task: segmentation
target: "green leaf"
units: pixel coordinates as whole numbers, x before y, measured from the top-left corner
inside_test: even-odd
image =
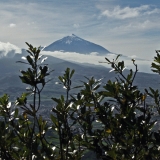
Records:
[[[18,108],[16,108],[15,111],[14,117],[16,118],[18,116],[18,112],[19,112]]]
[[[30,65],[34,66],[32,58],[28,55],[27,57],[26,57],[28,62],[29,62]]]
[[[58,103],[60,102],[60,100],[56,98],[50,98],[53,100]]]
[[[41,63],[42,63],[49,57],[46,57],[42,59]]]
[[[64,79],[60,76],[58,77],[61,82],[64,83]]]
[[[50,116],[53,123],[57,126],[58,122],[56,117],[55,116],[51,114]]]
[[[85,86],[77,86],[75,87],[71,88],[74,89],[83,87]]]
[[[102,85],[98,84],[100,85],[96,85],[93,89],[94,90],[96,90]]]
[[[75,70],[72,70],[70,76],[71,79],[73,75],[75,71]]]
[[[116,62],[121,55],[120,54],[118,55],[117,56],[115,60]]]

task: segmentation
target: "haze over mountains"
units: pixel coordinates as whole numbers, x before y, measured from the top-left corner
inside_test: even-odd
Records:
[[[101,63],[101,64],[98,62],[104,62],[106,57],[112,60],[112,59],[116,58],[117,54],[115,54],[111,52],[105,48],[97,44],[90,42],[79,37],[74,34],[70,35],[72,36],[67,36],[50,44],[43,48],[43,50],[41,54],[53,56],[60,59],[76,63],[81,63],[89,65],[102,65],[106,67],[108,65]],[[9,43],[5,43],[1,42],[0,45],[0,58],[8,57],[13,58],[16,53],[22,53],[23,51],[24,50],[16,46]],[[149,67],[151,63],[147,60],[139,59],[134,56],[130,57],[126,56],[123,55],[121,59],[125,60],[126,65],[129,69],[133,67],[133,66],[130,59],[135,58],[141,72],[151,72]]]
[[[43,93],[43,99],[54,96],[52,95],[58,96],[63,93],[62,87],[54,85],[58,80],[58,76],[62,75],[67,67],[72,68],[70,69],[75,69],[75,75],[73,78],[74,86],[80,85],[80,81],[85,80],[84,76],[89,77],[93,76],[97,79],[103,78],[103,82],[106,83],[110,79],[115,81],[115,76],[114,72],[109,73],[110,68],[105,67],[101,66],[98,61],[103,60],[104,62],[106,57],[112,60],[115,55],[116,58],[116,54],[111,53],[106,49],[96,44],[89,42],[78,37],[74,35],[68,36],[61,39],[44,48],[41,54],[46,53],[47,58],[46,62],[51,70],[56,70],[52,73],[51,78],[53,79],[46,87]],[[20,61],[22,56],[26,56],[28,54],[25,49],[21,49],[16,46],[9,43],[0,43],[0,95],[7,93],[11,95],[11,99],[15,99],[18,96],[23,92],[25,92],[26,85],[21,83],[19,77],[20,73],[19,70],[25,70],[30,66],[20,63],[16,63],[16,61]],[[149,86],[155,88],[160,85],[157,81],[159,75],[152,74],[152,75],[145,73],[138,73],[137,78],[136,76],[135,83],[142,89],[146,88]],[[55,46],[56,43],[58,47],[62,46],[62,48],[59,48],[60,51],[53,51],[56,47],[52,50],[46,52],[45,50],[50,47]],[[132,64],[131,58],[123,56],[125,62],[129,61],[130,65],[134,66]],[[81,48],[76,47],[80,41]],[[88,46],[88,50],[85,52],[85,46]],[[63,48],[63,44],[67,47]],[[96,61],[98,65],[94,65]],[[104,66],[107,66],[105,62]],[[130,66],[129,67],[126,69],[130,69]],[[89,65],[85,63],[90,63]],[[82,53],[77,53],[80,52]],[[145,78],[145,83],[144,81]]]
[[[102,86],[104,86],[107,82],[109,80],[116,81],[115,77],[118,76],[113,72],[109,72],[110,70],[109,68],[101,67],[95,65],[91,66],[87,66],[83,64],[77,64],[73,63],[60,59],[56,58],[52,56],[48,56],[48,58],[45,63],[49,66],[50,70],[54,70],[50,76],[49,76],[52,80],[47,83],[42,92],[41,97],[41,106],[39,111],[38,114],[43,116],[44,119],[48,121],[48,124],[50,121],[49,116],[51,113],[51,111],[55,104],[51,98],[54,97],[54,98],[58,98],[62,95],[66,96],[66,91],[63,87],[63,85],[59,85],[55,84],[59,81],[58,77],[63,75],[68,66],[71,70],[75,68],[75,74],[73,75],[72,82],[72,87],[80,86],[83,85],[82,81],[87,82],[85,77],[89,78],[93,77],[96,79],[101,79],[102,77]],[[22,54],[17,54],[12,58],[1,58],[0,61],[0,96],[1,96],[5,93],[9,95],[10,99],[11,102],[12,100],[13,107],[17,97],[20,97],[22,93],[26,92],[26,87],[28,87],[28,85],[22,83],[19,77],[20,73],[19,70],[25,70],[30,66],[20,63],[16,63],[16,61],[22,60],[21,57],[27,55],[26,51],[22,49]],[[138,73],[135,79],[134,85],[138,85],[138,87],[143,93],[144,89],[149,87],[156,88],[160,85],[157,80],[159,77],[158,75],[154,75],[143,73]],[[78,93],[80,89],[72,89],[70,93],[70,95],[74,95]],[[28,104],[32,102],[32,98],[30,95],[27,99]],[[102,87],[100,89],[104,89]],[[126,70],[125,75],[127,72]]]
[[[94,77],[97,79],[103,78],[103,83],[106,83],[109,79],[111,80],[115,80],[115,73],[113,72],[109,73],[110,69],[102,66],[92,65],[88,65],[77,63],[77,64],[51,56],[47,55],[48,59],[46,60],[45,64],[48,64],[50,70],[54,70],[54,71],[50,77],[51,77],[52,81],[48,84],[44,90],[42,97],[48,97],[46,98],[54,96],[52,95],[58,96],[64,93],[65,92],[62,88],[62,86],[54,85],[58,81],[58,76],[62,76],[64,72],[67,67],[71,69],[75,69],[75,74],[73,78],[73,86],[78,86],[82,83],[80,82],[87,80],[83,77]],[[22,92],[25,92],[26,85],[21,82],[19,78],[19,75],[21,75],[20,70],[26,70],[29,66],[25,64],[20,63],[16,63],[16,61],[24,61],[20,58],[23,56],[26,56],[27,54],[25,50],[22,50],[22,54],[17,54],[12,58],[8,58],[8,57],[0,59],[0,94],[1,96],[4,92],[5,93],[9,94],[12,100],[19,96]],[[137,78],[136,76],[135,83],[142,89],[146,88],[149,86],[153,88],[155,88],[160,85],[159,84],[157,80],[159,76],[155,74],[150,75],[152,74],[142,73],[138,73]]]

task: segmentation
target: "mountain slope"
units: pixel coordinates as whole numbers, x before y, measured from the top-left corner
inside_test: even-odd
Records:
[[[104,85],[109,79],[115,81],[115,76],[118,76],[113,72],[109,73],[110,69],[108,68],[94,65],[90,66],[87,66],[83,64],[77,64],[63,60],[51,56],[47,56],[48,58],[45,63],[49,65],[50,71],[54,69],[54,73],[53,71],[50,76],[52,80],[47,85],[43,93],[43,96],[47,96],[50,97],[54,95],[58,96],[66,92],[62,90],[60,85],[53,85],[58,81],[59,81],[58,77],[62,75],[63,75],[65,69],[68,67],[72,69],[75,69],[75,73],[73,77],[73,86],[78,86],[82,84],[81,81],[85,81],[87,80],[83,77],[95,77],[96,79],[103,78],[102,82],[103,82]],[[25,91],[25,87],[28,87],[24,84],[22,84],[19,78],[20,73],[19,70],[25,70],[30,66],[20,63],[16,63],[16,61],[20,61],[22,56],[26,54],[26,53],[21,52],[23,53],[22,55],[18,54],[13,57],[15,58],[6,58],[0,59],[0,94],[1,96],[4,92],[10,95],[13,95],[12,99],[17,96],[21,93]],[[134,84],[139,86],[139,87],[143,92],[144,88],[146,88],[150,87],[154,88],[158,88],[159,84],[157,80],[159,77],[159,75],[153,74],[142,73],[138,73],[135,79],[135,83]],[[126,75],[128,72],[128,70],[127,70],[123,72],[125,72]]]
[[[101,46],[85,40],[73,34],[71,36],[67,36],[61,39],[54,42],[48,46],[44,48],[44,51],[56,51],[71,52],[75,52],[83,54],[89,54],[93,52],[95,52],[103,55],[104,54],[111,53],[108,50]]]

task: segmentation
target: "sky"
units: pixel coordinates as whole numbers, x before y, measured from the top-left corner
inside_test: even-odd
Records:
[[[0,0],[0,42],[6,43],[8,42],[20,48],[26,48],[25,42],[29,42],[34,46],[45,46],[68,35],[74,34],[84,39],[100,45],[104,47],[111,52],[128,56],[153,60],[153,58],[156,54],[155,51],[160,49],[160,0],[86,0],[16,0]]]

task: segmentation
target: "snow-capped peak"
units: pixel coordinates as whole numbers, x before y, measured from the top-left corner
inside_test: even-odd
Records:
[[[77,41],[81,41],[83,40],[74,34],[73,34],[69,36],[67,36],[65,37],[60,40],[62,43],[69,44],[69,46],[72,42]]]
[[[68,40],[64,43],[69,44],[73,42],[70,40]]]
[[[73,34],[69,36],[67,36],[61,39],[54,42],[45,48],[44,51],[58,51],[63,50],[65,52],[75,52],[83,54],[89,54],[93,52],[96,52],[102,54],[106,54],[110,52],[101,46],[88,41],[83,39],[79,37],[74,34]]]

